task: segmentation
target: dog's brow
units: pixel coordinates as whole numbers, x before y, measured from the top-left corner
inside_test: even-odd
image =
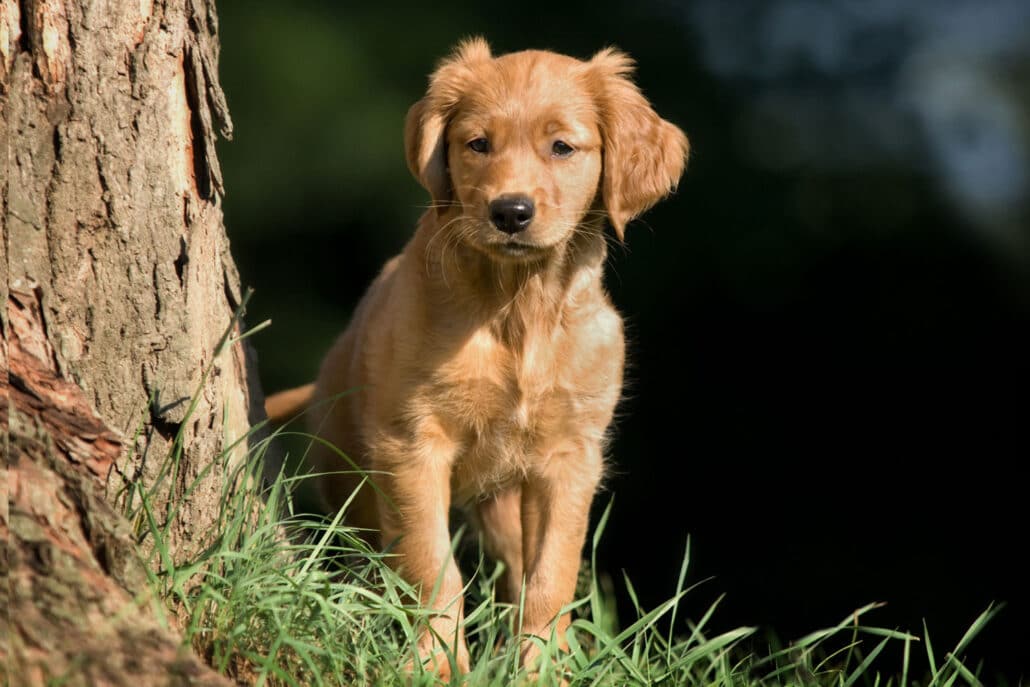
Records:
[[[560,131],[575,128],[570,126],[562,120],[552,119],[547,121],[544,127],[544,132],[549,135]]]

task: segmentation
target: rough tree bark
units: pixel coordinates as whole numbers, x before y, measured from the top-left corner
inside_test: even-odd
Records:
[[[6,476],[0,509],[0,533],[9,541],[0,562],[7,584],[0,592],[8,616],[0,645],[10,684],[39,684],[63,676],[72,684],[221,684],[196,658],[178,651],[178,638],[158,623],[144,590],[142,573],[126,523],[110,499],[124,483],[151,483],[180,428],[184,447],[175,482],[157,496],[156,513],[166,512],[162,498],[180,496],[232,439],[245,435],[261,401],[250,357],[239,343],[215,360],[215,346],[240,301],[239,281],[221,219],[222,182],[214,147],[216,130],[228,137],[232,128],[217,77],[217,23],[213,0],[0,0],[0,180],[2,243],[0,369],[11,373],[0,382]],[[212,524],[229,467],[218,464],[195,487],[171,529],[173,556],[191,556]],[[191,417],[185,413],[207,366],[214,368]]]

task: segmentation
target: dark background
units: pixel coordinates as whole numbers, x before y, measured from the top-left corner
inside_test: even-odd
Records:
[[[693,540],[689,582],[715,576],[687,598],[686,612],[697,618],[720,593],[727,595],[713,621],[718,629],[761,623],[786,640],[832,623],[869,601],[889,602],[867,622],[919,632],[925,618],[939,657],[992,601],[1009,603],[971,650],[992,671],[1025,676],[1028,639],[1026,461],[1030,372],[1030,31],[1030,6],[1026,2],[756,1],[525,2],[501,5],[443,2],[358,8],[312,0],[221,0],[222,73],[236,127],[235,141],[220,148],[226,179],[225,217],[244,282],[257,288],[248,319],[274,323],[256,338],[266,392],[307,382],[378,267],[404,244],[428,196],[407,173],[402,148],[402,116],[421,95],[433,65],[461,37],[482,33],[498,53],[530,47],[553,49],[585,58],[613,43],[638,60],[638,81],[660,114],[684,128],[694,145],[690,166],[677,194],[630,227],[626,247],[611,256],[607,285],[629,324],[631,371],[612,453],[613,477],[597,505],[616,499],[598,564],[619,582],[624,569],[649,607],[671,596],[688,532]],[[619,592],[623,619],[630,613],[626,594]]]

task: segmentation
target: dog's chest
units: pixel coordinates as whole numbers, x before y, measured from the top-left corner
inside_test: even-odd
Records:
[[[530,340],[518,350],[503,344],[488,330],[477,331],[438,373],[436,411],[457,436],[459,448],[454,465],[455,486],[460,491],[482,492],[517,478],[529,468],[529,463],[545,452],[550,441],[567,432],[571,419],[568,383],[557,371],[554,359],[558,352],[554,341]]]
[[[517,349],[502,343],[488,330],[482,329],[470,338],[453,361],[443,369],[442,381],[448,388],[452,400],[451,419],[480,441],[493,439],[502,440],[526,439],[540,430],[540,415],[557,412],[556,393],[562,386],[562,380],[555,375],[554,349],[533,339]]]

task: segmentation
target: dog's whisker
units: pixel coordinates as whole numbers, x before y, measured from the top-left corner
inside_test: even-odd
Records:
[[[432,252],[428,247],[436,240],[442,238],[442,243],[440,247],[438,261],[442,278],[445,288],[450,289],[450,285],[447,276],[447,250],[453,243],[456,247],[462,239],[465,228],[466,217],[459,215],[446,223],[439,228],[427,244],[426,256],[427,262],[427,272],[430,268],[428,262],[431,258]]]

